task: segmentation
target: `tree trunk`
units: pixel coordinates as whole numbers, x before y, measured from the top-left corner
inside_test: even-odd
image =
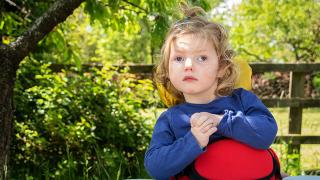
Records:
[[[37,43],[47,35],[56,26],[67,18],[85,0],[59,0],[54,3],[42,16],[38,18],[28,30],[14,42],[8,45],[0,44],[0,179],[9,179],[9,169],[10,145],[12,133],[14,105],[13,104],[13,92],[16,74],[20,62],[36,47]]]
[[[9,172],[8,166],[10,151],[9,152],[10,147],[12,128],[12,119],[14,110],[13,103],[13,93],[15,73],[17,69],[17,65],[11,64],[8,58],[10,53],[10,49],[1,48],[0,52],[1,56],[0,65],[0,118],[0,173],[0,179],[7,179]],[[6,53],[2,53],[2,50],[6,50]],[[14,58],[14,53],[10,55]]]

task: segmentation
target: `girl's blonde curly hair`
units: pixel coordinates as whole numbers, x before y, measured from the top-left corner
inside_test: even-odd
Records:
[[[190,7],[185,4],[181,4],[181,9],[185,17],[183,20],[178,21],[172,25],[168,32],[164,43],[162,47],[160,57],[160,61],[154,72],[154,80],[156,84],[160,85],[169,93],[176,99],[176,104],[180,103],[185,102],[185,100],[182,93],[175,88],[172,84],[169,79],[169,61],[171,45],[177,38],[187,34],[192,34],[194,37],[208,40],[213,43],[213,46],[216,50],[219,61],[219,72],[221,69],[224,75],[218,79],[218,84],[215,93],[216,96],[223,96],[230,95],[234,88],[237,79],[239,75],[238,71],[232,60],[234,54],[232,49],[230,49],[228,41],[228,34],[225,28],[221,25],[217,23],[210,22],[203,16],[205,13],[203,9],[199,7]]]

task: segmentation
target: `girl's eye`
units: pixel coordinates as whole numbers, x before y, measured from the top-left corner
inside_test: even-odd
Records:
[[[182,57],[178,57],[180,56],[176,57],[175,56],[174,60],[180,62],[184,60],[184,58]]]
[[[206,61],[208,58],[205,56],[200,56],[196,58],[198,59],[197,60],[201,62]]]

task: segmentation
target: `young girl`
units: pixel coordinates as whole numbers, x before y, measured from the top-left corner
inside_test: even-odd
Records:
[[[161,51],[162,58],[156,70],[155,77],[156,83],[160,85],[176,99],[175,106],[171,107],[161,114],[156,123],[151,142],[145,156],[145,166],[149,174],[156,179],[168,179],[175,176],[180,173],[190,164],[197,159],[199,155],[207,153],[206,147],[220,139],[229,138],[247,145],[255,149],[268,149],[273,142],[277,132],[277,126],[275,120],[272,115],[259,99],[252,92],[242,89],[234,89],[234,85],[238,75],[236,68],[232,60],[232,51],[228,45],[228,39],[226,30],[220,25],[216,23],[209,22],[203,17],[198,15],[204,11],[198,7],[184,9],[185,18],[173,24],[168,33],[164,44]]]

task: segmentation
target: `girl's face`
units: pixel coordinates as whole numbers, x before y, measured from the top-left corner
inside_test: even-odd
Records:
[[[208,103],[215,99],[215,91],[217,87],[217,78],[220,77],[219,68],[219,62],[216,51],[211,42],[202,38],[196,38],[192,34],[187,34],[179,37],[173,42],[170,50],[169,67],[169,78],[174,87],[179,91],[183,93],[186,102],[200,104]]]

